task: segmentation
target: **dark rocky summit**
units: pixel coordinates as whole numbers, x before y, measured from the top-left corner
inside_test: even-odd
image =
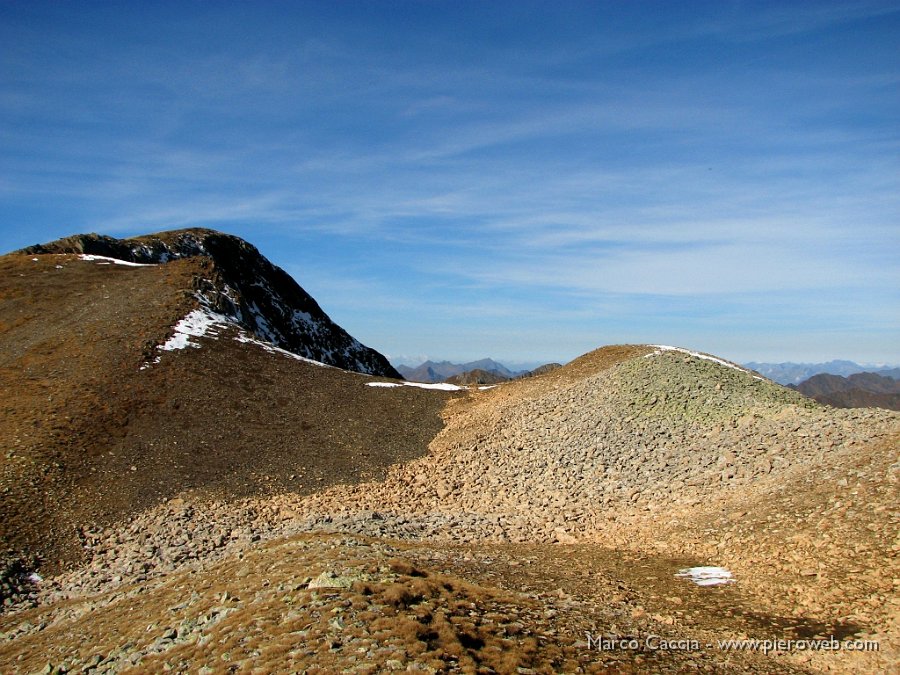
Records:
[[[226,317],[263,340],[307,358],[348,370],[369,374],[403,379],[384,356],[360,343],[330,319],[311,296],[307,293],[282,269],[272,264],[252,245],[238,237],[206,229],[195,228],[161,233],[128,239],[119,239],[97,234],[79,234],[48,243],[31,246],[16,252],[28,255],[71,253],[105,256],[139,264],[161,264],[184,258],[206,257],[213,263],[208,278],[195,280],[196,291],[208,308]]]

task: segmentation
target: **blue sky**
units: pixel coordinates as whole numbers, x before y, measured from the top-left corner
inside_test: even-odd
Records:
[[[244,237],[293,275],[335,320],[364,342],[403,362],[427,357],[460,360],[489,356],[512,362],[565,361],[606,343],[650,342],[682,345],[738,360],[851,360],[900,363],[900,2],[242,2],[0,2],[0,251],[89,230],[120,237],[189,226],[213,227]]]

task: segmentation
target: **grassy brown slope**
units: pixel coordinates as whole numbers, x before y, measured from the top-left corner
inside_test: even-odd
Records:
[[[196,262],[186,261],[167,266],[138,268],[96,264],[65,255],[24,256],[8,255],[0,259],[0,431],[7,445],[0,457],[2,510],[0,537],[5,545],[49,555],[48,542],[71,542],[71,512],[79,506],[73,487],[88,474],[111,439],[122,436],[131,408],[144,398],[132,378],[152,344],[166,337],[167,328],[186,312],[191,300],[185,292],[199,269]]]
[[[226,338],[204,341],[204,348],[164,353],[161,362],[144,371],[139,368],[169,334],[172,326],[196,303],[191,293],[196,279],[213,273],[208,259],[186,259],[146,268],[89,263],[72,255],[5,255],[0,261],[0,429],[7,446],[0,455],[0,547],[41,556],[50,568],[79,558],[77,528],[94,522],[106,524],[191,488],[225,497],[254,495],[282,489],[309,491],[334,483],[376,477],[386,465],[422,454],[441,425],[438,413],[448,394],[406,388],[386,390],[363,386],[369,378],[302,362]]]
[[[201,338],[203,349],[188,349],[164,355],[161,363],[140,374],[153,382],[149,389],[159,396],[155,404],[137,413],[117,447],[111,474],[121,476],[114,492],[100,487],[101,500],[112,511],[145,507],[185,490],[200,489],[216,497],[235,498],[286,491],[308,493],[333,484],[379,479],[388,465],[412,459],[426,453],[429,440],[442,428],[439,412],[449,394],[403,387],[391,389],[369,387],[370,377],[315,365],[234,341],[224,335],[218,340]]]

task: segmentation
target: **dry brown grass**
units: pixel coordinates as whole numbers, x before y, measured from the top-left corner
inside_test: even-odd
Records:
[[[91,523],[107,525],[187,491],[227,499],[285,492],[310,493],[331,485],[378,479],[390,465],[426,454],[429,442],[441,428],[440,412],[450,393],[409,388],[379,389],[364,386],[370,378],[336,369],[315,366],[227,339],[203,340],[203,348],[166,352],[159,364],[140,370],[184,315],[198,304],[193,292],[196,279],[214,274],[209,260],[198,258],[139,268],[97,264],[69,255],[46,254],[34,256],[8,255],[0,257],[0,346],[0,433],[8,445],[0,455],[0,547],[40,554],[46,572],[80,559],[76,528]]]
[[[300,537],[266,546],[239,561],[229,560],[198,574],[186,572],[102,597],[71,601],[0,621],[0,630],[8,631],[25,618],[34,625],[44,622],[46,627],[0,644],[0,663],[24,673],[38,670],[47,662],[79,666],[96,654],[115,661],[120,672],[159,672],[165,669],[194,672],[204,667],[220,672],[283,672],[287,670],[331,672],[359,666],[359,672],[382,672],[385,668],[414,663],[441,672],[514,672],[520,667],[550,673],[566,662],[564,645],[540,644],[533,634],[524,635],[518,618],[537,612],[535,604],[524,595],[481,585],[426,568],[405,556],[384,555],[382,545],[349,545],[330,537]],[[344,589],[310,589],[297,582],[330,569],[342,574],[370,575],[369,580]],[[140,651],[145,655],[133,665],[127,657]]]
[[[34,672],[48,661],[78,667],[96,654],[116,665],[119,672],[196,672],[205,667],[214,672],[380,672],[413,664],[442,673],[515,673],[519,667],[538,672],[684,672],[691,660],[713,672],[790,672],[790,667],[749,654],[724,658],[714,653],[596,653],[578,644],[586,630],[639,635],[733,636],[750,629],[745,596],[739,586],[705,591],[673,577],[673,571],[693,561],[645,558],[585,545],[568,547],[528,545],[439,547],[427,544],[388,544],[368,539],[308,535],[273,542],[194,572],[188,570],[95,597],[78,598],[0,619],[0,631],[12,635],[26,621],[33,627],[0,644],[0,672]],[[307,581],[327,571],[356,580],[350,588],[308,588]],[[128,659],[142,653],[139,663]]]

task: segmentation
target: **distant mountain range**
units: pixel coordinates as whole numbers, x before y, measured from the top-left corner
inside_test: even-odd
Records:
[[[429,383],[442,382],[452,377],[471,371],[479,370],[506,379],[511,379],[527,371],[514,372],[502,364],[490,358],[483,359],[462,364],[456,364],[449,361],[436,362],[429,360],[417,366],[398,365],[396,369],[405,379],[416,382],[425,382]]]
[[[417,366],[397,365],[396,370],[406,379],[411,381],[432,383],[448,381],[451,377],[456,384],[467,382],[482,384],[489,384],[488,380],[502,381],[539,373],[547,367],[556,364],[548,364],[532,370],[526,369],[519,370],[513,369],[489,357],[465,363],[456,363],[446,360],[441,361],[427,360]],[[846,377],[861,373],[875,373],[900,381],[900,367],[863,365],[847,360],[833,360],[829,362],[817,363],[805,363],[785,362],[781,363],[751,362],[741,364],[782,385],[798,385],[816,375],[828,374]],[[472,371],[479,371],[468,375]]]
[[[493,385],[508,381],[511,379],[492,372],[481,369],[473,369],[447,378],[446,382],[452,384],[463,386],[476,385]]]
[[[416,367],[398,365],[396,369],[409,381],[430,383],[445,382],[462,385],[479,384],[494,384],[519,378],[540,375],[562,367],[557,363],[551,363],[542,365],[530,370],[512,370],[491,358],[487,358],[462,364],[458,364],[447,361],[436,362],[429,360]]]
[[[797,385],[787,385],[803,394],[820,402],[837,407],[876,407],[896,410],[900,410],[900,380],[875,373],[866,372],[852,374],[847,377],[825,373],[820,373]]]
[[[893,366],[864,366],[851,361],[843,360],[834,360],[826,363],[795,363],[791,362],[779,363],[766,363],[750,362],[743,365],[778,383],[785,385],[792,384],[796,385],[816,375],[824,373],[845,377],[862,372],[878,373],[896,379],[900,379],[900,368]]]
[[[519,371],[512,377],[508,377],[500,374],[496,371],[488,371],[481,369],[475,369],[466,371],[450,377],[445,380],[447,383],[466,386],[471,385],[492,385],[497,384],[515,379],[519,379],[536,376],[551,372],[563,366],[558,363],[550,363],[538,367],[532,370]]]

